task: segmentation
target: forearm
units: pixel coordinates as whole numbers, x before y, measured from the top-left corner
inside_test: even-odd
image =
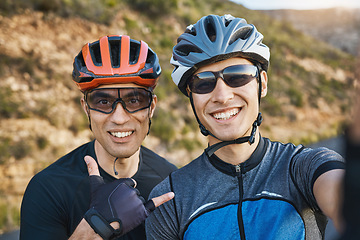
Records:
[[[343,186],[345,171],[342,169],[336,169],[327,172],[323,174],[315,181],[314,186],[314,193],[317,203],[324,214],[333,220],[335,228],[340,232],[343,232],[344,228],[344,223],[342,211],[343,197]]]
[[[102,240],[102,238],[97,234],[95,232],[87,222],[85,219],[82,219],[81,221],[69,239],[70,240],[75,240],[79,239],[88,240]],[[119,228],[120,227],[118,222],[114,222],[109,224],[115,229]]]
[[[97,234],[94,231],[86,221],[87,220],[83,219],[81,221],[69,239],[70,240],[82,239],[87,240],[101,240],[102,238]]]

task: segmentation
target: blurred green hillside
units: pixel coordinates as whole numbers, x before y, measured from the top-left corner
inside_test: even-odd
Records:
[[[80,108],[79,100],[81,95],[71,80],[72,59],[86,42],[93,41],[104,35],[115,34],[129,34],[132,38],[146,41],[153,50],[158,53],[163,72],[155,92],[159,99],[150,134],[143,143],[181,167],[199,154],[206,145],[206,139],[201,136],[186,97],[182,96],[171,80],[172,67],[169,62],[173,45],[186,26],[209,14],[230,14],[244,18],[255,26],[265,36],[264,41],[271,49],[268,96],[263,99],[261,107],[265,120],[261,127],[262,135],[270,137],[275,140],[309,143],[337,135],[341,125],[347,118],[351,105],[351,92],[354,81],[354,57],[298,31],[288,23],[275,20],[260,12],[249,10],[230,1],[215,0],[54,0],[1,0],[0,5],[0,179],[3,183],[0,187],[0,228],[6,230],[18,225],[19,217],[18,211],[22,194],[31,176],[67,152],[92,138],[85,115]]]

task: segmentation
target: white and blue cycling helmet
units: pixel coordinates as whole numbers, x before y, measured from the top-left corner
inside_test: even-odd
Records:
[[[203,126],[196,113],[191,92],[190,96],[186,90],[188,81],[193,74],[201,67],[213,63],[235,57],[241,57],[250,61],[261,70],[267,71],[269,65],[270,51],[268,47],[262,43],[263,39],[263,35],[258,31],[254,25],[247,23],[245,19],[241,18],[236,18],[230,15],[219,16],[215,15],[209,15],[202,18],[196,23],[187,27],[184,33],[177,39],[177,43],[173,49],[173,54],[170,63],[175,67],[171,75],[174,82],[178,87],[182,93],[189,97],[195,116],[198,122],[201,133],[206,136],[210,135],[220,140]],[[228,141],[222,141],[209,147],[205,150],[209,156],[222,147],[231,144],[239,144],[247,142],[253,145],[257,128],[262,123],[262,116],[259,111],[257,118],[252,125],[251,135]],[[259,77],[259,105],[261,96],[261,80]]]
[[[177,43],[173,49],[172,57],[170,62],[174,67],[172,74],[172,79],[181,91],[181,92],[187,96],[186,87],[188,79],[199,67],[212,63],[235,57],[243,57],[261,66],[262,70],[267,71],[269,64],[270,52],[268,47],[262,43],[263,35],[258,31],[254,25],[247,23],[245,19],[241,18],[236,18],[230,15],[219,16],[215,15],[209,15],[202,18],[196,23],[188,26],[183,34],[177,39]]]

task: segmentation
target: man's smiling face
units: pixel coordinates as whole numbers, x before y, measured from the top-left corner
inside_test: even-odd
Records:
[[[82,103],[84,109],[90,117],[91,126],[95,139],[99,142],[101,146],[109,155],[113,157],[126,158],[132,156],[139,148],[147,134],[149,127],[149,120],[153,115],[157,99],[155,95],[154,98],[149,108],[144,109],[133,113],[130,113],[124,109],[121,103],[119,102],[113,112],[107,114],[90,109],[83,98]],[[129,83],[127,84],[114,84],[101,86],[98,88],[128,88],[132,87],[139,88],[136,84]]]
[[[256,119],[259,111],[258,94],[259,89],[258,82],[255,78],[244,86],[233,88],[229,86],[220,78],[218,78],[215,88],[211,93],[201,94],[192,93],[195,110],[201,123],[213,134],[220,139],[224,141],[229,140],[233,140],[250,134],[253,123]],[[241,58],[232,58],[204,66],[198,69],[197,73],[209,71],[219,71],[227,67],[235,65],[248,65],[252,63],[245,59]],[[210,136],[210,144],[212,144],[211,139],[217,141]],[[264,97],[266,94],[266,88],[264,92]]]

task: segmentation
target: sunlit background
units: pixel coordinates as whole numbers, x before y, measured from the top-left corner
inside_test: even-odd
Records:
[[[26,186],[33,175],[63,155],[92,138],[87,119],[81,108],[80,101],[81,94],[72,82],[71,75],[73,58],[85,43],[108,34],[127,34],[138,40],[144,40],[158,54],[163,71],[155,91],[158,101],[149,136],[143,144],[180,167],[201,154],[207,145],[206,138],[201,135],[187,98],[181,95],[171,79],[172,67],[169,62],[172,50],[177,38],[189,24],[194,23],[203,16],[209,14],[229,14],[246,19],[249,23],[254,24],[264,36],[264,43],[271,48],[269,76],[269,92],[260,105],[265,120],[261,126],[262,135],[275,141],[299,143],[307,145],[329,139],[340,148],[343,124],[350,114],[357,51],[360,40],[360,0],[230,0],[141,0],[0,0],[0,235],[0,240],[18,240],[21,199]],[[301,11],[311,9],[321,10]]]

